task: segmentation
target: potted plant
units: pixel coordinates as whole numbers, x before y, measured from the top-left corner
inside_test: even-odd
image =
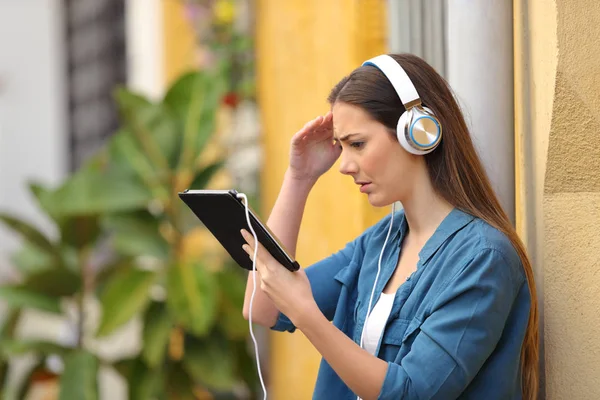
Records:
[[[247,345],[248,326],[241,313],[244,294],[245,276],[239,267],[234,266],[178,198],[177,192],[189,188],[204,188],[224,167],[224,158],[210,156],[209,144],[217,126],[216,116],[224,95],[225,82],[218,73],[195,71],[184,75],[170,87],[163,99],[153,101],[120,87],[115,96],[122,118],[121,128],[98,154],[59,187],[52,190],[31,186],[42,208],[53,220],[61,233],[58,239],[51,240],[33,227],[11,216],[3,215],[0,220],[21,234],[25,241],[22,259],[30,260],[43,254],[50,266],[37,272],[25,271],[20,282],[0,288],[0,296],[10,303],[14,311],[37,306],[52,312],[62,313],[65,301],[73,303],[81,316],[75,346],[69,347],[48,343],[38,346],[41,360],[53,353],[64,361],[64,369],[60,374],[60,399],[98,397],[97,374],[99,365],[113,365],[127,381],[130,399],[191,399],[206,396],[230,398],[255,396],[256,379],[255,366]],[[140,351],[132,357],[107,361],[94,351],[94,343],[108,337],[126,325],[133,317],[142,320]],[[84,324],[87,297],[97,298],[101,314],[96,327]],[[14,346],[22,352],[33,351],[33,346]],[[56,284],[50,292],[45,284],[52,281]],[[86,384],[72,383],[82,378]]]

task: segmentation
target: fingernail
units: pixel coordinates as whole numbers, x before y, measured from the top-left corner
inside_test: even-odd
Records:
[[[241,231],[240,231],[242,235],[242,236],[246,236],[247,234],[246,230],[245,229],[241,229]]]

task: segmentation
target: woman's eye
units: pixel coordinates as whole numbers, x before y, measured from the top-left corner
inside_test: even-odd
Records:
[[[359,141],[355,141],[357,142],[351,142],[350,145],[351,147],[359,149],[363,147],[364,143],[365,142]]]

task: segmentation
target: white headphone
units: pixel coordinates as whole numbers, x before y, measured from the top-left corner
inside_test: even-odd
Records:
[[[396,130],[397,137],[402,147],[412,154],[419,155],[423,155],[432,152],[439,144],[442,137],[442,125],[430,109],[422,106],[420,97],[410,79],[398,62],[388,55],[380,55],[364,62],[363,66],[370,65],[379,69],[388,79],[396,91],[406,110],[401,116],[398,122]]]

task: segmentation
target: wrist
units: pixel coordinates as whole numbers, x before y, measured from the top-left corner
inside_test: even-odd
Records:
[[[318,326],[322,322],[328,322],[327,320],[315,303],[313,307],[305,307],[300,311],[295,319],[294,324],[296,328],[305,333]]]
[[[285,171],[284,181],[290,183],[295,187],[308,193],[312,188],[315,184],[318,178],[301,177],[296,174],[289,168]]]

